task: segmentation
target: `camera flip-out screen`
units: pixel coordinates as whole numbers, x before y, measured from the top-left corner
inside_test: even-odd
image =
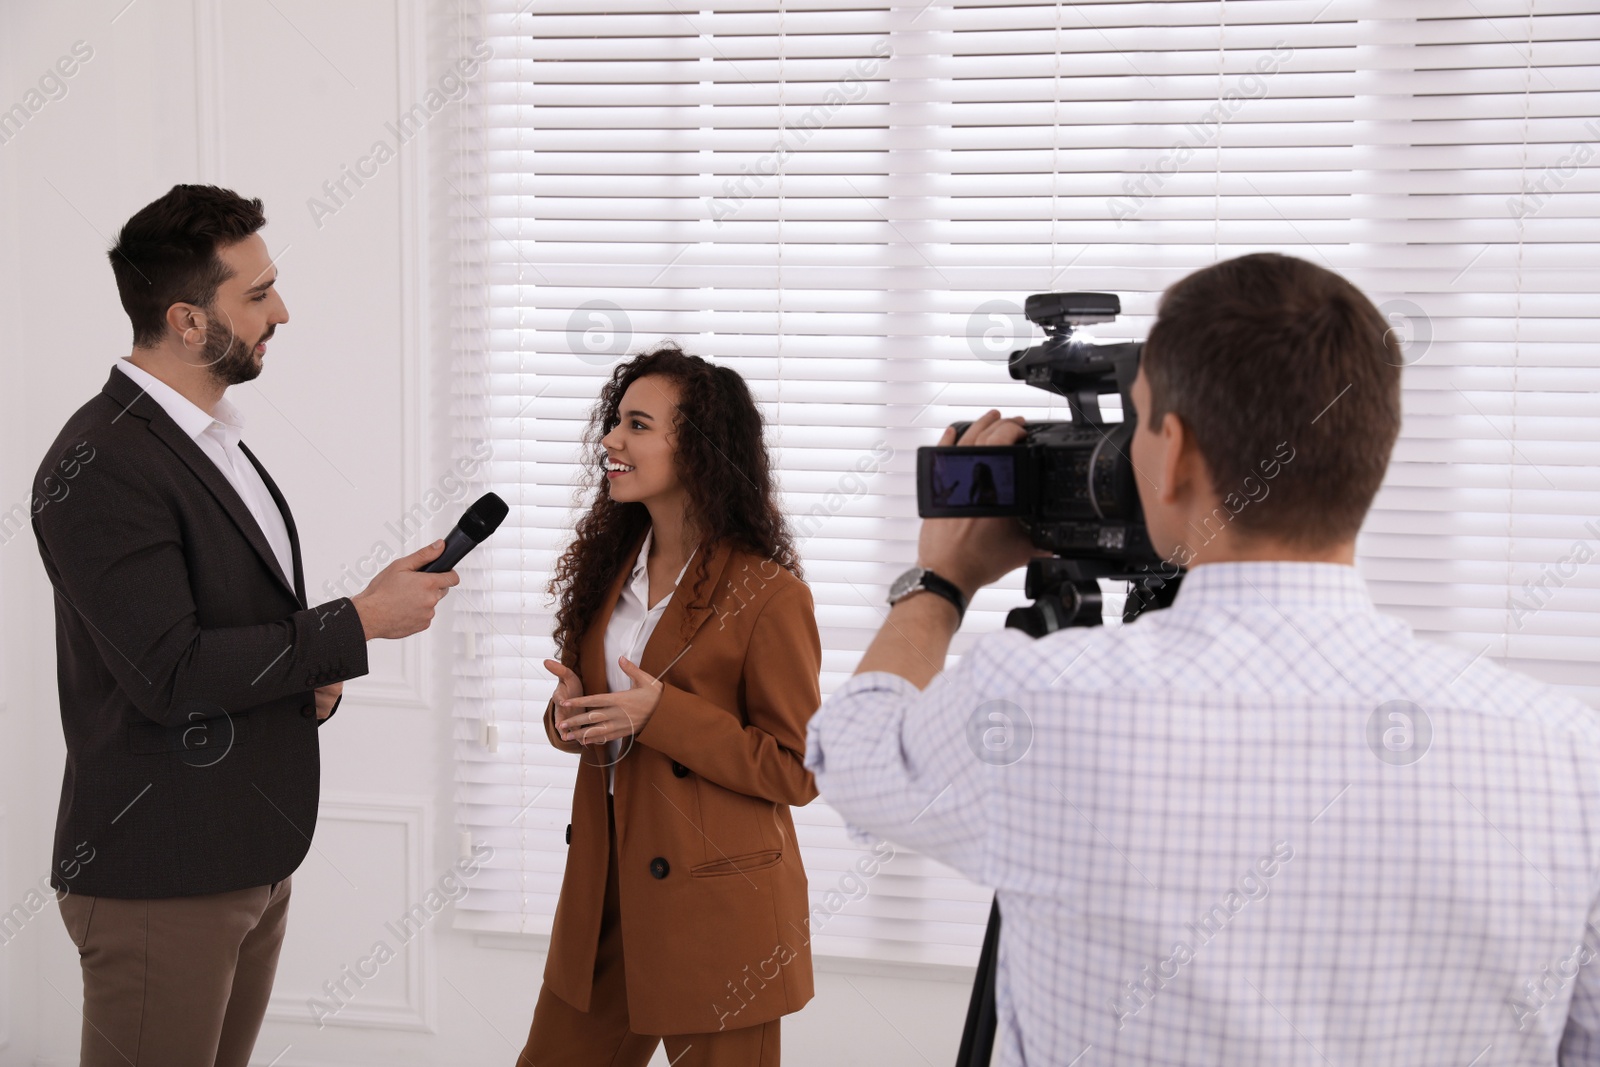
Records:
[[[1030,501],[1025,499],[1034,480],[1032,450],[1024,446],[929,446],[918,448],[919,515],[925,518],[1007,516],[1025,514]]]

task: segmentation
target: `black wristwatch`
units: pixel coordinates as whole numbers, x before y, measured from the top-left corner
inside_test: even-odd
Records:
[[[958,627],[966,609],[966,600],[956,585],[923,567],[914,566],[897,578],[889,589],[888,604],[893,605],[916,592],[925,591],[934,593],[946,599],[955,606],[958,613]]]

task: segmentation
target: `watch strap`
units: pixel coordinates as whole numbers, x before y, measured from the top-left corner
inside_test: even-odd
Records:
[[[953,583],[926,568],[922,568],[918,583],[890,602],[897,603],[916,592],[925,591],[933,593],[946,599],[956,608],[958,615],[958,625],[964,617],[966,606],[966,600],[959,588]]]

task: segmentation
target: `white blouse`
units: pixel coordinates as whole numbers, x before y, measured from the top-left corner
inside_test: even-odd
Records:
[[[628,581],[623,584],[604,637],[605,668],[608,687],[613,692],[623,692],[633,687],[633,682],[618,664],[618,658],[624,656],[637,665],[644,649],[672,597],[671,591],[653,607],[648,606],[649,584],[647,561],[653,537],[653,527],[647,532]],[[625,738],[606,741],[606,771],[608,792],[614,792],[614,767],[624,754],[624,742],[632,739]],[[674,582],[674,591],[694,557],[692,553]]]

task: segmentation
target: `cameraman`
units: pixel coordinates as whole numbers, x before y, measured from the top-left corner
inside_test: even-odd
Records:
[[[1115,1064],[1600,1063],[1595,899],[1600,882],[1600,727],[1585,704],[1479,658],[1418,640],[1404,623],[1377,613],[1354,563],[1355,536],[1381,482],[1400,425],[1400,353],[1383,317],[1347,280],[1302,260],[1264,253],[1221,262],[1184,278],[1164,294],[1132,393],[1139,424],[1130,449],[1151,540],[1172,563],[1189,567],[1174,605],[1122,627],[1062,630],[1036,640],[1010,629],[979,638],[952,671],[940,670],[965,605],[978,590],[1039,554],[1014,518],[936,519],[922,523],[917,561],[936,575],[897,600],[857,670],[809,723],[806,761],[824,798],[851,823],[943,861],[996,892],[1003,922],[995,975],[1000,1065]],[[1025,431],[991,410],[965,432],[959,445],[1016,444]]]

